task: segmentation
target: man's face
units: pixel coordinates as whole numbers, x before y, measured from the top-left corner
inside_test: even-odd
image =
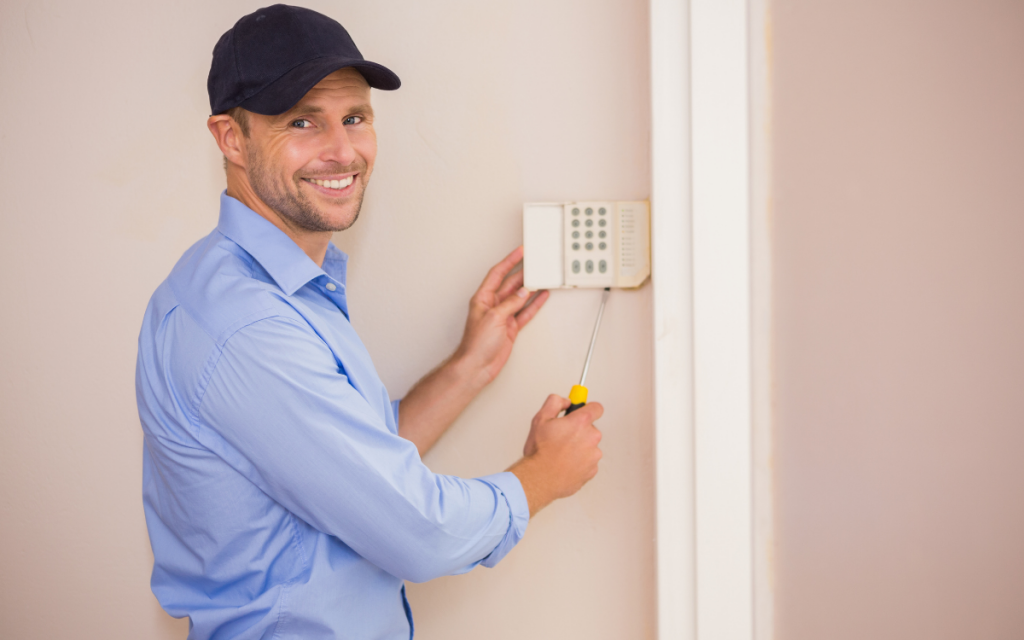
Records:
[[[351,226],[357,218],[376,155],[376,138],[370,101],[370,87],[355,69],[345,68],[332,73],[314,87],[288,112],[278,116],[249,115],[250,136],[246,142],[248,160],[247,175],[254,193],[288,223],[306,231],[341,231]]]

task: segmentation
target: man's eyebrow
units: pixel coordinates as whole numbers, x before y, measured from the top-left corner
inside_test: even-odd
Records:
[[[280,117],[286,119],[303,114],[320,114],[324,112],[323,107],[313,104],[306,105],[298,104]],[[374,113],[372,107],[369,103],[363,103],[346,110],[347,114],[363,114],[372,117]]]
[[[318,114],[323,112],[323,108],[315,105],[307,104],[300,104],[302,103],[296,105],[285,113],[281,114],[280,118],[285,119],[301,114]]]
[[[369,103],[366,103],[355,106],[347,111],[351,114],[362,114],[373,117],[374,113],[372,107]]]

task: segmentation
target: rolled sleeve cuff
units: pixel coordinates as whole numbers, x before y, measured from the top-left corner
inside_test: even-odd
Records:
[[[510,514],[510,523],[502,540],[489,555],[482,560],[482,564],[487,567],[493,567],[510,552],[513,547],[520,541],[525,533],[530,518],[528,503],[522,486],[518,478],[512,472],[504,472],[482,477],[476,479],[488,484],[497,490],[504,498],[508,506]]]

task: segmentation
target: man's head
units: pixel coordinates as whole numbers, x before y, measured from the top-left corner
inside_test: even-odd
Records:
[[[381,65],[364,60],[344,28],[333,20],[310,10],[277,4],[244,17],[216,43],[208,84],[212,113],[208,125],[225,156],[229,193],[264,215],[275,214],[286,227],[297,232],[327,232],[345,229],[356,220],[377,151],[369,88],[396,89],[401,84],[396,75]]]
[[[271,116],[244,111],[212,116],[208,124],[228,162],[228,191],[244,202],[254,196],[296,230],[320,232],[345,230],[357,218],[376,155],[376,143],[369,87],[364,78],[352,68],[343,68],[328,75],[303,96],[299,102],[283,114]]]

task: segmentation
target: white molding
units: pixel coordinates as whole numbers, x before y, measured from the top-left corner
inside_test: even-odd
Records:
[[[694,370],[697,604],[697,635],[700,640],[751,640],[753,636],[753,542],[751,283],[751,248],[748,19],[747,0],[692,0],[690,5],[692,122]]]
[[[658,594],[658,629],[661,640],[773,640],[770,363],[771,293],[769,218],[769,111],[767,0],[651,0],[652,172],[652,260],[654,295]]]
[[[685,0],[650,0],[650,22],[652,114],[652,268],[654,340],[657,583],[658,611],[658,637],[664,640],[694,640],[696,632],[695,592],[693,396],[691,229],[690,224],[689,38],[688,5]]]

